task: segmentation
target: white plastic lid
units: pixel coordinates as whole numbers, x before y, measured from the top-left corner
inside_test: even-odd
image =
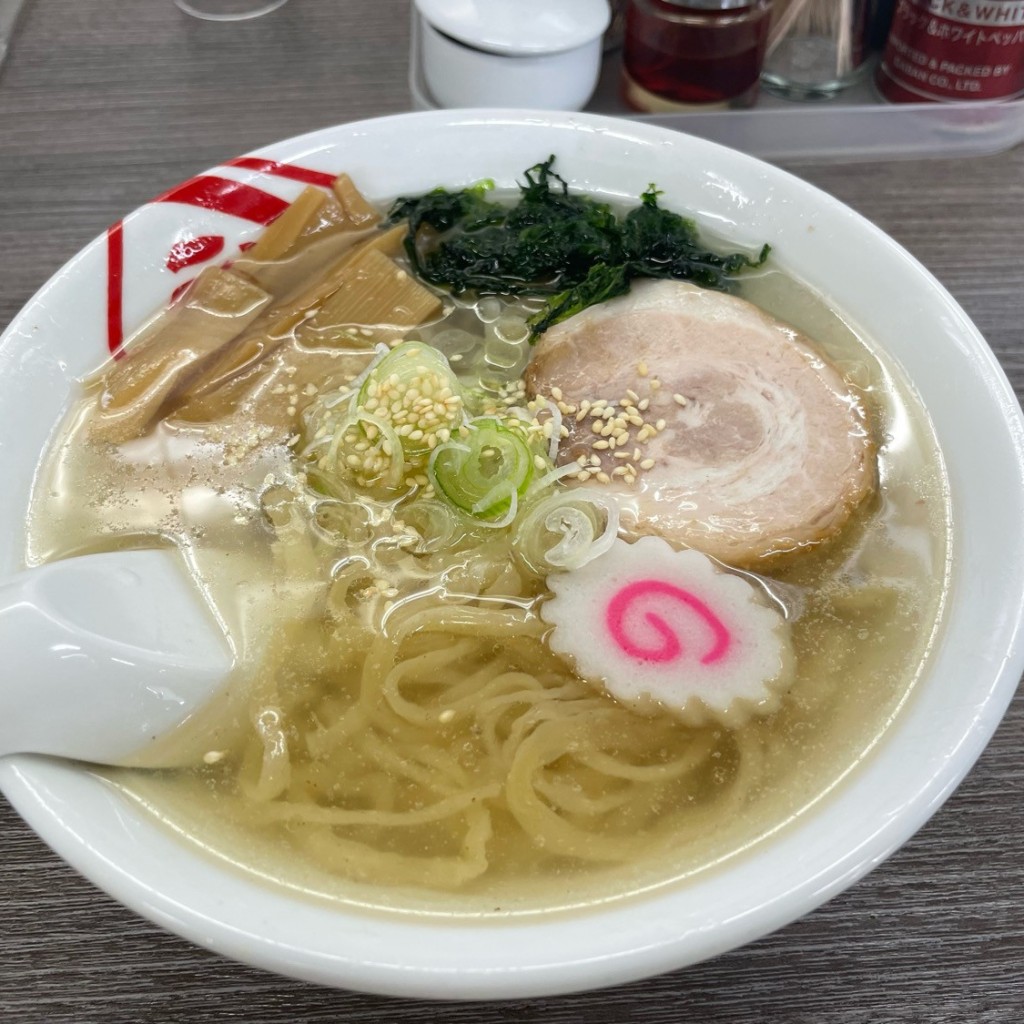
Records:
[[[437,30],[470,47],[502,55],[532,55],[562,52],[587,44],[603,34],[610,22],[610,10],[607,0],[415,0],[416,8],[424,19]]]

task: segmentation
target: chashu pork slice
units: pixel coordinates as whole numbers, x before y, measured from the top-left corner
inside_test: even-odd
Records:
[[[564,417],[570,433],[560,444],[559,463],[588,456],[592,487],[599,471],[611,477],[602,487],[623,498],[624,526],[635,535],[655,535],[703,551],[731,565],[748,566],[820,543],[836,534],[876,484],[875,448],[867,428],[865,409],[834,367],[799,332],[742,299],[677,281],[646,281],[635,284],[629,294],[587,309],[546,332],[525,374],[530,395],[555,396],[570,407],[605,398],[619,418],[611,436],[596,432],[594,415]],[[664,427],[647,438],[637,420]],[[636,406],[632,421],[627,420],[622,398]]]

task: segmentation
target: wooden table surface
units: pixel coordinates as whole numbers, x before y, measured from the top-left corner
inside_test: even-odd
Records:
[[[890,1021],[1020,1024],[1024,1016],[1024,701],[1018,698],[992,743],[959,791],[908,845],[843,896],[772,936],[706,964],[608,991],[555,999],[489,1004],[408,1002],[316,988],[228,962],[141,921],[76,875],[42,844],[0,797],[0,1019],[21,1024],[236,1021],[300,1023],[318,1021],[502,1021],[773,1022],[777,1024],[878,1024]],[[118,216],[200,169],[279,138],[338,122],[410,109],[407,87],[408,6],[405,0],[295,0],[265,19],[232,25],[199,23],[179,13],[169,0],[30,0],[0,82],[0,328],[62,263]],[[846,165],[804,164],[791,168],[865,214],[900,241],[938,276],[974,318],[1021,394],[1024,389],[1024,319],[1021,241],[1024,236],[1024,147],[987,158]]]

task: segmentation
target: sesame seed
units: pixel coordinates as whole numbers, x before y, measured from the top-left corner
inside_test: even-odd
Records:
[[[638,404],[638,410],[642,412],[647,411],[649,407],[650,403],[650,398],[643,398]]]
[[[607,450],[610,446],[611,442],[607,440],[601,440],[594,442],[593,447],[599,450]]]
[[[643,459],[639,464],[641,469],[648,470],[652,468],[655,464],[655,460],[651,458]]]
[[[678,405],[682,407],[688,405],[688,401],[682,394],[676,393],[673,396],[673,401]]]
[[[596,478],[600,483],[607,484],[611,482],[610,478],[608,473],[602,471],[596,474]]]
[[[586,470],[583,470],[576,474],[576,478],[581,482],[585,482],[590,479],[591,475],[590,471]]]
[[[637,372],[640,377],[647,377],[649,372],[648,364],[642,360],[637,366]]]
[[[663,418],[656,421],[656,428],[659,432],[664,430],[666,426],[666,422]]]

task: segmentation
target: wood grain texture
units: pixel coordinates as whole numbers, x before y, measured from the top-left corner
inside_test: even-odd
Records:
[[[738,1024],[886,1024],[1019,1024],[1024,1018],[1024,704],[1018,698],[985,755],[953,798],[908,845],[846,894],[772,936],[706,964],[605,992],[529,1002],[486,1004],[403,1002],[317,988],[236,965],[179,940],[129,913],[65,867],[0,799],[0,1019],[25,1024],[252,1022],[446,1022],[468,1024],[507,1021]],[[0,84],[0,323],[5,324],[55,269],[117,216],[198,170],[276,139],[332,123],[406,110],[408,5],[402,0],[293,0],[275,15],[242,25],[205,25],[182,16],[169,0],[31,0]],[[796,172],[842,199],[893,235],[945,283],[986,335],[1021,395],[1024,390],[1024,326],[1020,240],[1024,235],[1024,150],[983,159],[845,166],[800,165]]]

